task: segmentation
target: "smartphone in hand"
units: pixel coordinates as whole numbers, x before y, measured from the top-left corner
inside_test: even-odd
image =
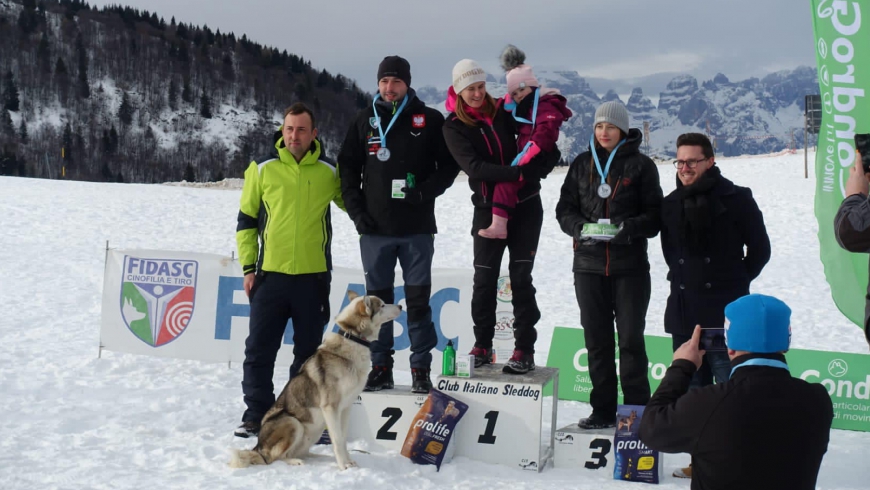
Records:
[[[856,149],[860,154],[862,158],[862,165],[864,173],[870,173],[870,133],[866,134],[855,134],[854,139]]]
[[[725,339],[725,328],[701,328],[701,335],[699,344],[699,348],[709,352],[722,352],[727,351],[727,347]]]

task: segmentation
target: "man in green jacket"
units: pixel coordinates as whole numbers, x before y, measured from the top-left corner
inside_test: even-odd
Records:
[[[330,213],[330,201],[344,210],[337,165],[323,155],[321,143],[317,139],[314,113],[302,103],[296,103],[285,110],[283,128],[275,134],[275,153],[251,163],[245,174],[236,236],[240,261],[244,274],[244,288],[250,303],[249,333],[246,342],[242,387],[247,408],[235,436],[246,437],[258,434],[262,417],[275,401],[273,382],[274,363],[289,319],[293,322],[294,360],[290,368],[291,379],[321,343],[324,330],[330,319],[331,247],[332,231]]]

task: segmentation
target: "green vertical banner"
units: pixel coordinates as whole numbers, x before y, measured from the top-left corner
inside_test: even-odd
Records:
[[[861,6],[870,7],[867,2],[836,0],[811,0],[820,89],[823,111],[815,164],[816,174],[815,213],[819,226],[820,255],[835,304],[851,320],[863,328],[864,296],[868,281],[868,256],[864,254],[852,254],[839,247],[834,236],[833,220],[838,208],[845,197],[845,183],[855,159],[854,133],[870,133],[870,103],[865,96],[870,87],[870,24],[865,26],[863,22],[870,22],[870,10],[862,12]]]

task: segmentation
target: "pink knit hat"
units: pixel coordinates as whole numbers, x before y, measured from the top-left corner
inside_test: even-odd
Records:
[[[533,72],[531,66],[524,64],[520,64],[506,73],[506,76],[508,88],[508,93],[512,94],[515,90],[527,87],[538,87],[540,85]]]

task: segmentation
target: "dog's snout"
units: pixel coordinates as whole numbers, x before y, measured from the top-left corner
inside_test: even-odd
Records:
[[[400,305],[397,305],[400,311],[404,308]]]

